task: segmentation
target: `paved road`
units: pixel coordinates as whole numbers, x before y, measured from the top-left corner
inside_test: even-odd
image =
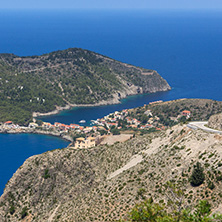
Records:
[[[207,132],[213,133],[217,133],[222,134],[222,131],[216,130],[206,127],[206,125],[209,123],[206,121],[202,121],[204,122],[191,122],[188,124],[187,125],[188,127],[195,130],[200,129],[201,129]]]

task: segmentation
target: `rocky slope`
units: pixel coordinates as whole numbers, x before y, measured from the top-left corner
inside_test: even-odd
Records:
[[[57,107],[84,104],[96,104],[117,103],[120,99],[130,95],[144,93],[151,93],[159,91],[166,91],[171,89],[167,82],[154,70],[149,70],[119,62],[112,59],[90,51],[77,48],[62,50],[39,56],[19,57],[12,54],[0,54],[0,114],[0,120],[5,120],[17,115],[23,111],[23,115],[19,118],[26,115],[26,119],[23,118],[23,122],[30,117],[30,113],[35,112],[48,112],[53,110]],[[12,113],[12,107],[18,111]]]
[[[163,202],[167,203],[167,197],[163,186],[169,181],[180,186],[184,193],[183,206],[193,206],[201,199],[207,199],[212,205],[215,211],[221,211],[222,190],[222,136],[208,133],[198,130],[194,131],[188,128],[184,125],[178,125],[166,131],[154,133],[136,137],[124,143],[118,143],[111,146],[106,145],[88,149],[76,150],[71,148],[59,149],[28,158],[13,176],[6,186],[4,193],[0,199],[0,221],[113,221],[125,216],[127,211],[137,203],[144,199],[152,196],[155,201]],[[189,182],[188,179],[191,174],[193,166],[198,160],[204,168],[205,180],[203,184],[197,187],[192,187]]]
[[[216,114],[210,117],[209,121],[208,122],[208,126],[211,128],[219,130],[222,130],[222,113],[218,114]]]

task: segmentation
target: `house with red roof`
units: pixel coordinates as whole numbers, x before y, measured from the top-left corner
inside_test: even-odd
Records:
[[[74,129],[78,129],[80,126],[81,125],[75,124],[70,124],[70,128]]]
[[[117,127],[118,125],[118,123],[111,123],[109,122],[107,123],[108,127],[113,127],[111,126]]]
[[[190,118],[191,114],[192,113],[188,110],[183,110],[182,113],[182,115],[186,117],[187,119]]]
[[[11,121],[7,121],[3,124],[8,125],[12,125],[14,123]]]
[[[43,122],[42,127],[46,129],[48,129],[52,127],[52,124],[47,122]]]

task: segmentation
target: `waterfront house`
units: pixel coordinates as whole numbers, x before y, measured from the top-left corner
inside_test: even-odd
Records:
[[[13,122],[11,121],[6,121],[4,124],[4,125],[9,126],[13,124]]]
[[[43,122],[42,124],[42,128],[46,129],[50,129],[52,126],[52,124],[47,122]]]
[[[70,128],[74,129],[78,129],[80,126],[81,125],[75,124],[70,124]]]
[[[7,121],[4,123],[4,127],[10,129],[14,128],[17,126],[15,125],[14,125],[12,121]]]
[[[36,129],[34,128],[38,127],[38,124],[33,122],[32,122],[30,123],[29,123],[28,127],[31,128]]]

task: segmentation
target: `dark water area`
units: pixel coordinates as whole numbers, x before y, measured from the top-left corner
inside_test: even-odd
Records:
[[[87,121],[94,120],[114,111],[143,105],[156,100],[169,100],[183,98],[205,98],[217,100],[222,100],[222,11],[175,11],[117,10],[113,11],[103,10],[94,11],[86,10],[49,11],[9,10],[0,10],[0,53],[13,53],[20,56],[39,55],[53,51],[74,47],[88,49],[110,57],[117,60],[145,68],[157,70],[159,74],[165,78],[172,87],[172,91],[147,95],[134,96],[121,100],[122,104],[94,107],[81,107],[62,112],[57,115],[41,118],[45,121],[68,123],[77,123],[83,119]],[[8,178],[0,180],[0,189],[3,189],[5,183],[22,163],[29,156],[62,146],[63,141],[53,137],[49,142],[48,137],[37,135],[0,135],[1,169],[0,178]],[[10,157],[16,150],[20,154],[15,156],[15,160]],[[51,140],[56,141],[51,146]],[[21,140],[20,145],[16,141]]]

